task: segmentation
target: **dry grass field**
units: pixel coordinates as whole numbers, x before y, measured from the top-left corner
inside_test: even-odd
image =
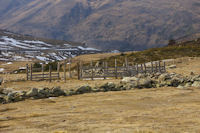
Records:
[[[190,88],[186,89],[170,88],[157,88],[155,89],[148,89],[124,91],[117,92],[93,93],[73,96],[34,100],[28,100],[20,102],[8,104],[0,104],[0,133],[80,133],[147,133],[200,133],[200,88]],[[60,86],[64,89],[68,89],[87,84],[93,86],[97,86],[109,82],[119,82],[120,80],[111,79],[107,80],[81,81],[74,79],[66,82],[62,81],[54,81],[50,83],[47,81],[25,81],[7,82],[1,87],[12,88],[19,90],[26,90],[35,87],[47,87]],[[186,75],[189,75],[192,71],[196,74],[200,74],[200,58],[196,58],[186,62],[177,63],[177,68],[173,69],[168,69],[169,72],[174,72]],[[11,74],[6,78],[16,79],[16,74]],[[26,77],[24,74],[20,74],[18,78]],[[0,75],[1,77],[5,77],[5,75]]]
[[[159,88],[157,89],[151,89],[135,90],[118,92],[96,93],[80,95],[68,97],[62,97],[50,99],[34,100],[27,100],[22,102],[0,105],[0,132],[5,133],[55,133],[61,131],[68,133],[84,133],[82,132],[91,133],[132,133],[136,132],[147,133],[164,133],[196,133],[200,132],[200,96],[200,89],[192,89],[184,90],[173,88]]]

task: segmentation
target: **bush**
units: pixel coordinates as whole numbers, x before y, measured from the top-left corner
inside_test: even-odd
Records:
[[[33,64],[33,68],[41,68],[43,66],[38,62],[37,62]]]
[[[49,68],[50,65],[52,70],[57,70],[57,66],[58,62],[56,60],[55,62],[51,62],[46,65],[45,66],[44,68],[46,72],[47,70],[48,72]]]

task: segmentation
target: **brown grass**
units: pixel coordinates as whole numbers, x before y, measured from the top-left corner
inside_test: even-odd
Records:
[[[182,132],[196,133],[200,132],[200,96],[200,89],[198,88],[181,89],[173,88],[158,88],[154,89],[150,89],[134,90],[117,92],[95,93],[72,96],[37,100],[28,100],[16,103],[0,105],[0,132],[5,133],[25,133],[29,132],[34,133],[80,133],[84,132],[91,133],[106,133],[104,132],[120,133],[184,133]],[[119,82],[119,80],[109,79],[111,80],[85,81],[80,81],[73,79],[75,80],[68,80],[66,84],[62,81],[55,81],[51,83],[43,81],[39,82],[30,82],[32,81],[24,82],[21,81],[17,82],[9,82],[3,85],[6,87],[12,87],[18,90],[24,89],[25,90],[34,87],[47,87],[60,86],[64,89],[68,89],[86,84],[93,86],[102,84],[106,82]],[[200,74],[200,63],[199,58],[184,62],[177,63],[177,69],[169,69],[170,72],[175,72],[187,75],[192,71],[197,74]]]
[[[172,88],[161,88],[157,89],[152,89],[136,90],[117,92],[97,93],[80,95],[68,97],[63,97],[51,99],[33,100],[27,100],[23,102],[1,105],[1,108],[18,108],[15,110],[10,110],[5,112],[1,112],[0,123],[0,131],[4,133],[25,133],[29,132],[36,133],[40,132],[44,133],[64,131],[63,132],[77,133],[81,132],[98,133],[111,132],[118,133],[125,132],[130,133],[137,132],[135,133],[166,132],[172,133],[173,132],[199,132],[200,130],[199,126],[200,122],[200,105],[198,101],[200,100],[200,90],[197,89],[183,90]]]

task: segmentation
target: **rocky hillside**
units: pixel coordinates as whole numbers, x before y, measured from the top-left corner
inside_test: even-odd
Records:
[[[17,32],[51,38],[70,40],[74,40],[80,42],[86,42],[91,46],[95,46],[96,48],[109,49],[132,50],[139,50],[147,48],[166,45],[169,39],[176,39],[186,35],[193,34],[200,31],[200,4],[199,0],[66,0],[25,0],[0,0],[0,28],[8,29]]]
[[[0,30],[0,61],[22,61],[33,60],[48,61],[63,60],[67,58],[68,57],[73,57],[82,54],[88,54],[101,52],[99,50],[92,48],[87,47],[85,44],[79,43],[69,42],[67,41],[53,40],[41,38],[35,38],[35,37],[18,34],[7,31]]]

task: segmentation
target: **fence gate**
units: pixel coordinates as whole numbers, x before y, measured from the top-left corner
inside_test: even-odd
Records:
[[[57,70],[55,73],[52,69],[52,67],[50,64],[49,69],[50,70],[46,71],[44,69],[44,65],[43,63],[41,68],[34,68],[32,64],[29,66],[27,63],[26,68],[26,74],[27,80],[32,80],[30,81],[37,80],[49,80],[51,83],[51,81],[56,79],[60,79],[60,65],[59,62],[57,66]]]

